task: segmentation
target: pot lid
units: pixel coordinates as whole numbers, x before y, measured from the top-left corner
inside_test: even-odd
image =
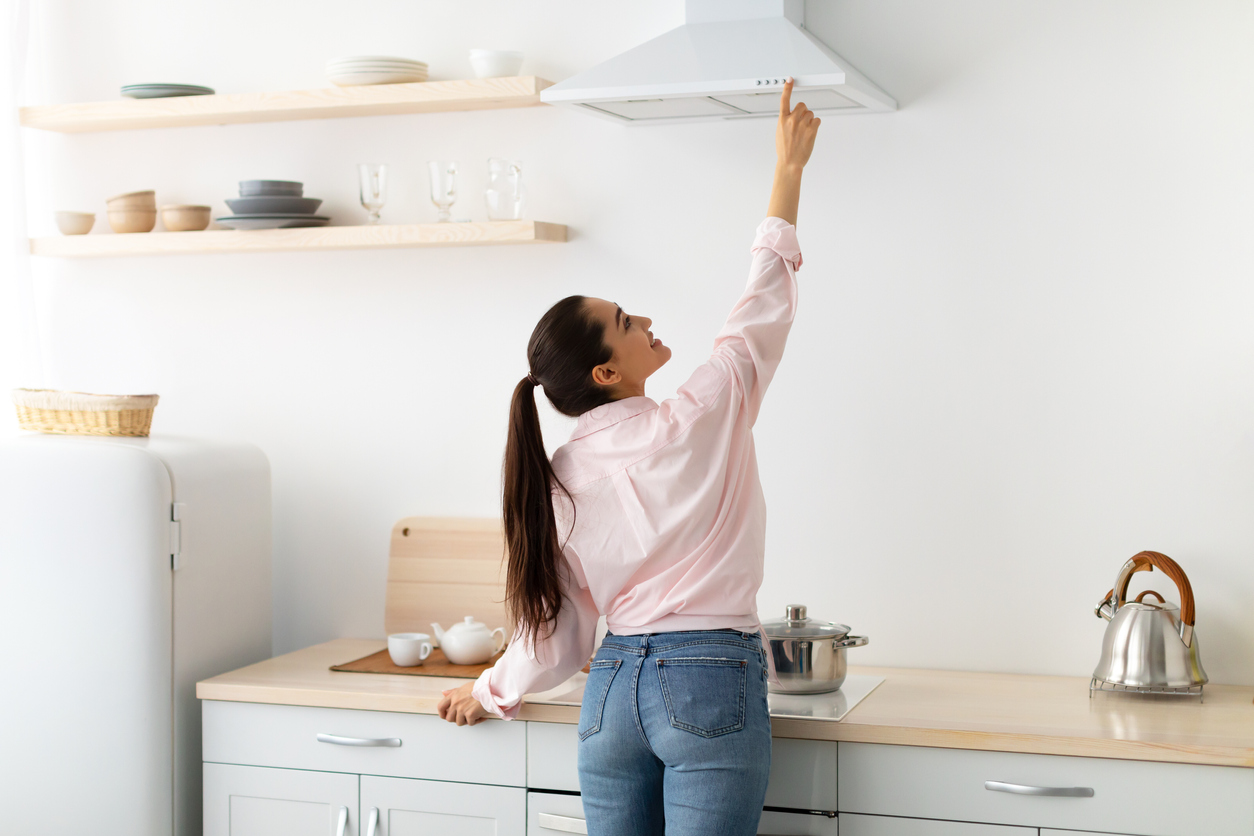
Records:
[[[761,625],[769,638],[788,639],[823,638],[837,639],[842,638],[848,634],[851,628],[846,625],[828,622],[817,621],[807,617],[805,605],[790,605],[786,608],[785,619],[767,622]]]

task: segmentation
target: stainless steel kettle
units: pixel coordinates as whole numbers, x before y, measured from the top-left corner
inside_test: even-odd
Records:
[[[1094,687],[1112,686],[1116,689],[1152,692],[1197,692],[1209,680],[1200,662],[1198,643],[1194,630],[1195,604],[1190,582],[1181,567],[1169,557],[1158,552],[1143,551],[1123,564],[1113,588],[1095,609],[1095,613],[1108,621],[1099,662],[1093,674]],[[1152,571],[1157,568],[1177,585],[1181,602],[1179,607],[1164,600],[1159,593],[1147,589],[1132,602],[1126,599],[1131,576],[1138,571]],[[1151,594],[1157,601],[1144,601]]]

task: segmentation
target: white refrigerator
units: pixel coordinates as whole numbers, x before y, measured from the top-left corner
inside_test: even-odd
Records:
[[[202,830],[200,712],[194,689],[197,681],[271,656],[271,512],[269,464],[263,452],[251,445],[159,436],[134,439],[31,434],[0,440],[0,812],[2,833],[194,836]]]

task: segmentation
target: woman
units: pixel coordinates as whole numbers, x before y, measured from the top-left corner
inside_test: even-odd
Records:
[[[762,578],[765,513],[750,429],[782,353],[796,307],[795,271],[802,263],[794,229],[803,167],[809,158],[820,121],[802,104],[790,109],[791,78],[784,87],[776,135],[777,165],[767,219],[758,228],[748,286],[715,342],[714,352],[672,399],[658,404],[644,396],[646,379],[670,359],[671,351],[650,332],[651,321],[598,298],[570,297],[556,304],[538,323],[528,346],[530,373],[514,390],[504,470],[503,521],[508,550],[507,599],[517,628],[513,642],[497,664],[474,682],[444,693],[439,716],[459,725],[516,716],[523,695],[555,687],[584,666],[592,652],[598,615],[605,614],[610,629],[591,664],[578,727],[580,788],[589,834],[755,834],[770,769],[771,736],[766,694],[768,671],[755,599]],[[539,385],[558,411],[580,419],[570,441],[546,458],[533,391]]]

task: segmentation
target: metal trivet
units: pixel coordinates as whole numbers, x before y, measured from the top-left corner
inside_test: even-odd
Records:
[[[1203,685],[1174,687],[1168,686],[1128,686],[1094,678],[1090,679],[1090,699],[1096,691],[1144,694],[1159,694],[1170,695],[1203,697]]]

